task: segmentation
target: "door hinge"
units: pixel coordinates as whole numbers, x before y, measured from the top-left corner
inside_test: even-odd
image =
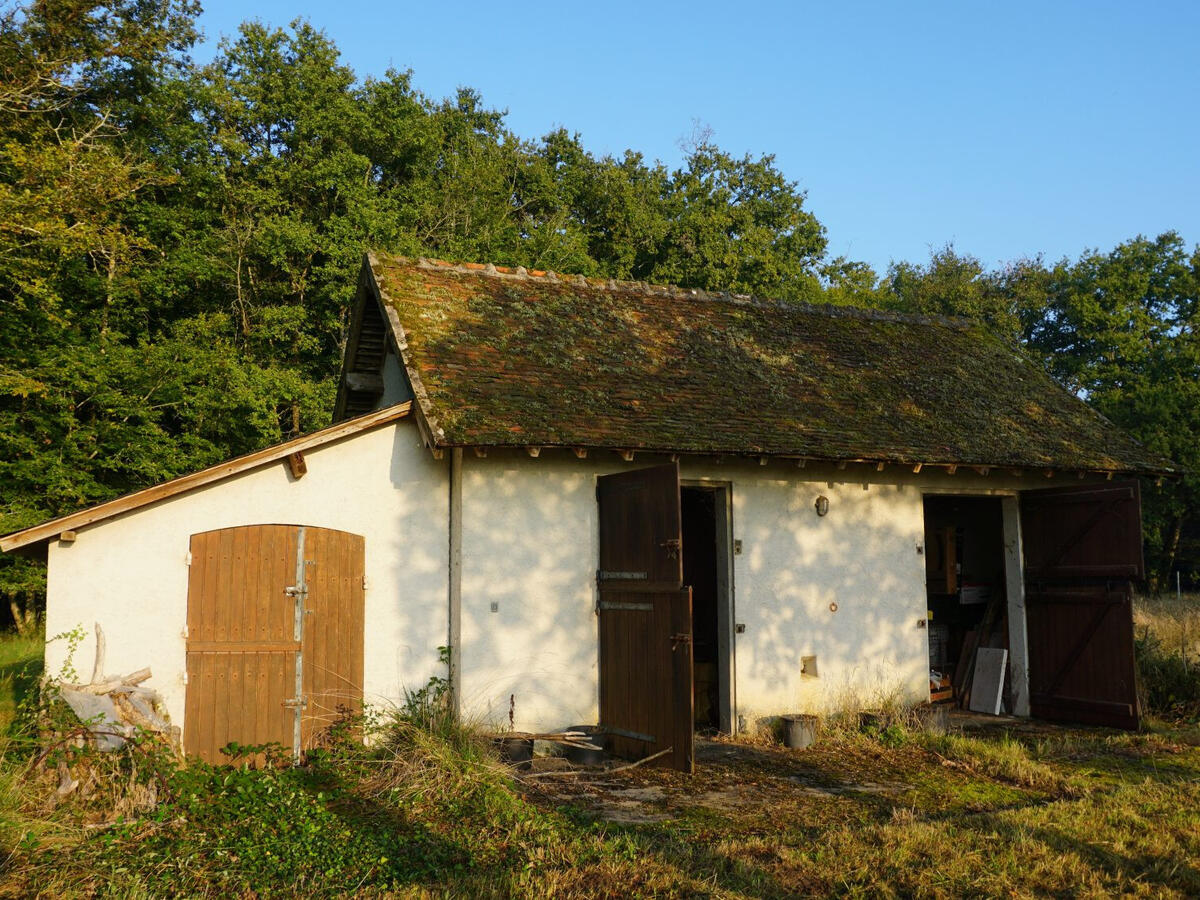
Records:
[[[285,595],[292,597],[307,597],[307,587],[288,586],[284,590]]]
[[[298,709],[307,709],[308,701],[306,697],[294,698],[283,700],[281,705],[287,708]]]
[[[184,559],[185,566],[189,567],[192,565],[193,557],[191,551],[186,552]]]
[[[365,591],[368,589],[368,577],[364,574],[361,581],[362,590]]]

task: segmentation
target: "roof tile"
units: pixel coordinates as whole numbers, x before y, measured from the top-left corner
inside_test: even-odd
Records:
[[[397,334],[425,416],[443,430],[445,445],[560,445],[703,453],[784,455],[814,458],[1171,473],[1174,469],[1054,382],[1040,367],[981,327],[965,320],[762,300],[674,288],[434,260],[413,261],[380,255],[369,258],[381,296],[396,312],[403,334]]]

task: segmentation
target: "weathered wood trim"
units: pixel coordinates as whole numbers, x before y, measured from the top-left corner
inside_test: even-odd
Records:
[[[380,304],[386,321],[390,326],[395,346],[413,392],[416,408],[416,418],[435,459],[441,459],[445,441],[445,433],[431,413],[432,406],[426,389],[410,353],[406,334],[393,305],[375,274],[376,269],[381,267],[379,259],[369,252],[365,257],[366,267],[370,271],[369,288]]]
[[[406,402],[336,424],[321,430],[172,480],[41,524],[0,538],[0,551],[9,551],[53,538],[65,532],[89,525],[277,461],[296,453],[322,446],[376,427],[391,423],[409,415],[413,404]]]
[[[352,371],[356,358],[359,339],[366,302],[377,302],[371,287],[374,280],[368,262],[364,257],[363,263],[360,267],[357,286],[348,328],[347,341],[342,353],[342,365],[339,375],[339,387],[335,401],[333,419],[335,423],[345,419],[345,408],[347,400],[344,377]]]

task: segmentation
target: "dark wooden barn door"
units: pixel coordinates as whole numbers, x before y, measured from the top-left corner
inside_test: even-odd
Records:
[[[361,704],[363,620],[363,539],[359,536],[326,529],[286,525],[254,525],[192,535],[187,618],[187,685],[185,701],[184,746],[188,753],[215,763],[224,761],[220,749],[232,741],[245,745],[277,743],[297,754],[313,746],[341,707],[355,709]]]
[[[691,592],[682,586],[682,552],[678,466],[673,464],[599,477],[598,492],[600,531],[599,603],[600,633],[600,723],[615,754],[636,760],[670,749],[660,763],[690,773],[693,768],[693,720]]]
[[[1024,492],[1021,496],[1021,522],[1025,573],[1031,712],[1036,717],[1136,729],[1138,718],[1132,619],[1132,581],[1143,576],[1140,499],[1137,481],[1122,483]]]

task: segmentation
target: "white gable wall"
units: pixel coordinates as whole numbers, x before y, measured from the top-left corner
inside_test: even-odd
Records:
[[[74,665],[83,679],[91,674],[94,654],[92,624],[99,621],[107,640],[107,674],[121,674],[149,665],[154,675],[147,685],[161,692],[174,723],[181,726],[184,707],[185,636],[188,578],[186,559],[191,534],[240,525],[279,523],[325,527],[364,535],[367,590],[365,595],[364,696],[368,702],[398,702],[404,688],[419,688],[433,674],[443,674],[435,648],[446,643],[447,498],[448,484],[445,462],[436,462],[421,445],[417,427],[407,419],[304,452],[309,471],[300,479],[293,479],[283,460],[79,530],[75,543],[50,542],[46,634],[52,636],[82,626],[89,635],[75,652]],[[47,673],[60,674],[68,642],[58,639],[47,646]]]
[[[743,553],[733,557],[734,619],[747,629],[734,637],[736,712],[750,725],[759,716],[801,711],[822,711],[890,699],[918,702],[928,699],[928,653],[925,585],[923,492],[1009,493],[1027,485],[1003,475],[921,473],[816,467],[801,470],[786,462],[722,464],[684,459],[680,466],[683,481],[732,484],[734,538],[742,541]],[[478,721],[505,726],[512,697],[517,729],[548,729],[598,720],[598,691],[595,569],[598,561],[597,475],[662,462],[650,456],[625,464],[614,454],[595,451],[584,461],[562,451],[545,450],[539,458],[496,452],[483,460],[464,453],[461,688],[464,713]],[[817,655],[819,678],[800,677],[800,656]],[[818,518],[813,505],[819,494],[829,498],[829,515]]]

